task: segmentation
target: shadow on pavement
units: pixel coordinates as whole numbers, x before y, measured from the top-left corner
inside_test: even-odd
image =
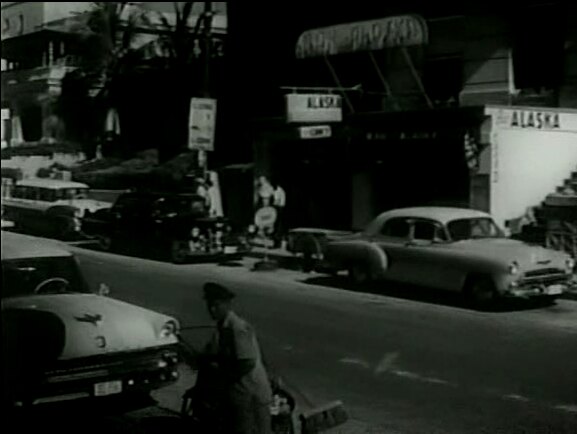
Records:
[[[373,294],[401,299],[434,304],[470,310],[474,310],[492,313],[508,312],[529,310],[551,306],[556,304],[549,300],[542,300],[536,299],[532,300],[514,299],[501,300],[491,307],[486,309],[480,309],[473,307],[461,293],[455,293],[433,289],[387,282],[380,282],[361,285],[356,285],[347,278],[343,276],[316,276],[301,281],[306,284],[322,286],[354,292]]]

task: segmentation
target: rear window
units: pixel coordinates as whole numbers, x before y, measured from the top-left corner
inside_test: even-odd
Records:
[[[2,298],[16,296],[30,295],[34,294],[37,287],[50,279],[62,279],[66,281],[67,285],[53,284],[48,284],[44,285],[44,290],[53,290],[59,292],[90,292],[73,257],[55,257],[53,258],[37,258],[10,260],[6,260],[2,261],[2,285],[0,292]]]

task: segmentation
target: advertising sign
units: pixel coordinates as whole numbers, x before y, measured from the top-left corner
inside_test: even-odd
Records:
[[[338,122],[342,121],[342,98],[340,95],[328,94],[286,94],[287,122],[300,122],[304,123],[311,122]]]
[[[189,126],[189,149],[205,151],[214,151],[214,140],[216,121],[216,100],[207,98],[191,98]]]
[[[367,21],[337,25],[309,30],[303,33],[297,41],[296,58],[306,58],[327,56],[354,52],[380,50],[391,47],[403,47],[428,44],[428,31],[426,23],[422,17],[413,15],[402,15]]]

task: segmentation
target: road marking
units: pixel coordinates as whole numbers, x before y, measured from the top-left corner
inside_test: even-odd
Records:
[[[376,366],[374,371],[375,375],[379,375],[390,370],[395,362],[398,358],[400,354],[399,352],[391,352],[384,355],[384,356]]]
[[[352,358],[342,358],[338,361],[341,363],[347,364],[360,366],[364,368],[369,369],[370,365],[366,362],[360,359]]]
[[[577,405],[575,404],[571,404],[567,405],[558,405],[554,407],[555,409],[571,413],[577,414]]]
[[[528,398],[520,395],[514,394],[507,394],[509,395],[504,395],[503,398],[505,399],[523,402],[528,402],[531,400]]]
[[[433,377],[422,376],[419,374],[413,372],[402,370],[393,370],[391,373],[400,377],[407,378],[414,380],[433,384],[437,384],[451,386],[455,386],[454,384],[448,381],[441,379]]]
[[[392,371],[393,374],[401,377],[408,378],[416,380],[420,380],[421,378],[421,376],[415,373],[409,371],[399,370],[396,370]]]

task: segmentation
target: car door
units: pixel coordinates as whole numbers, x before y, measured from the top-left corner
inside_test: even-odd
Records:
[[[405,251],[404,255],[406,263],[406,270],[409,274],[411,283],[434,288],[447,288],[447,283],[451,278],[452,269],[448,252],[446,247],[448,238],[444,229],[441,224],[433,220],[419,218],[411,220],[411,229],[410,240],[404,246]]]

